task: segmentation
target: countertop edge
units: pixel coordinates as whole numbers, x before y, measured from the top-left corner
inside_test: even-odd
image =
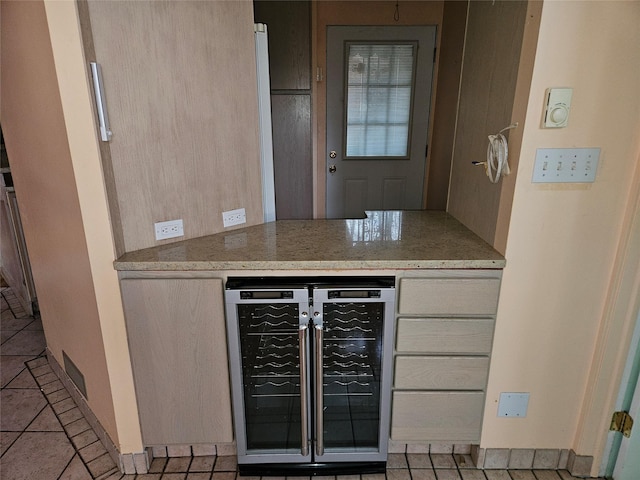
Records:
[[[485,259],[477,260],[399,260],[355,261],[346,260],[334,261],[287,261],[211,262],[207,261],[179,262],[126,262],[114,261],[114,268],[118,271],[205,271],[252,270],[343,270],[366,269],[397,270],[428,269],[503,269],[507,262],[503,259],[489,260]]]

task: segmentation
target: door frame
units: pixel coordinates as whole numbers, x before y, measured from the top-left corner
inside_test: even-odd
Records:
[[[640,311],[638,311],[635,327],[617,399],[614,411],[627,411],[633,419],[637,421],[640,410],[640,382],[637,376],[640,363]],[[627,439],[617,432],[610,432],[607,439],[607,443],[603,457],[601,472],[603,476],[611,476],[619,479],[628,458],[631,439]],[[634,442],[638,442],[640,423],[635,430]]]
[[[622,327],[618,339],[611,335],[608,341],[608,347],[613,350],[617,341],[622,359],[618,366],[618,370],[604,373],[612,378],[619,378],[619,383],[612,385],[616,390],[615,404],[608,410],[603,410],[604,422],[610,421],[613,412],[628,409],[636,421],[640,410],[638,403],[640,402],[640,384],[636,385],[631,406],[623,404],[628,397],[627,391],[632,374],[640,359],[638,355],[640,336],[640,187],[637,186],[640,175],[640,166],[637,166],[634,178],[635,189],[630,197],[629,208],[631,210],[626,239],[623,243],[614,275],[619,273],[615,301],[611,308],[613,313],[617,315]],[[624,460],[628,443],[622,440],[622,446],[617,432],[607,432],[598,474],[600,476],[618,472],[620,465]],[[636,435],[640,435],[640,423],[636,428]]]
[[[591,475],[602,476],[608,462],[608,447],[609,429],[623,375],[640,306],[640,163],[636,167],[628,194],[628,199],[620,231],[620,241],[611,271],[611,277],[603,311],[593,357],[575,437],[573,450],[578,454],[594,455]]]

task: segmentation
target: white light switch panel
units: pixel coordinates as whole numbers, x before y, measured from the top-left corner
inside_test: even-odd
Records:
[[[585,183],[594,182],[596,174],[600,152],[600,148],[557,148],[553,149],[545,148],[537,149],[532,181],[534,183]]]
[[[527,413],[529,398],[529,393],[511,393],[507,392],[500,394],[500,397],[498,409],[498,417],[526,417]]]

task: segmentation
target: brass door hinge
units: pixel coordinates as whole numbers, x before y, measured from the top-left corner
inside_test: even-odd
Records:
[[[621,411],[619,412],[614,412],[611,423],[610,430],[611,431],[621,432],[625,437],[630,437],[632,428],[634,422],[632,417],[626,412]]]

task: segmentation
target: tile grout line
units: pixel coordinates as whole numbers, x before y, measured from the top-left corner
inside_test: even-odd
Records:
[[[45,393],[42,387],[51,384],[55,382],[56,380],[51,381],[41,385],[37,378],[47,375],[46,373],[36,378],[31,370],[44,365],[49,366],[49,370],[53,373],[53,372],[48,362],[46,357],[41,355],[33,359],[26,362],[27,368],[40,388],[40,390],[45,398],[48,406],[50,406],[53,413],[64,432],[70,443],[75,453],[70,461],[77,455],[79,459],[85,467],[87,471],[92,479],[107,478],[106,473],[110,474],[109,477],[115,473],[114,469],[119,473],[120,471],[115,463],[113,468],[99,475],[95,476],[87,464],[91,462],[85,462],[83,457],[80,453],[80,449],[76,447],[75,443],[72,439],[73,437],[69,435],[67,426],[79,420],[84,419],[84,414],[82,417],[75,420],[64,425],[60,419],[59,414],[54,407],[54,403],[50,401],[49,396],[50,395],[63,389],[67,390],[61,382],[61,388],[57,390],[52,391],[48,393]],[[69,398],[72,400],[75,406],[60,413],[64,413],[78,407],[68,391],[67,391],[68,397],[61,400],[55,403],[59,403],[68,399]],[[36,367],[32,367],[28,364],[39,359],[43,359],[47,362]],[[92,429],[89,424],[89,428],[78,433],[74,436],[80,435],[90,429]],[[105,447],[105,453],[96,457],[92,461],[102,457],[104,455],[108,455]],[[101,442],[99,436],[97,440]],[[64,473],[64,469],[61,474]]]
[[[9,288],[4,288],[0,293],[0,294],[4,299],[7,305],[9,310],[16,319],[22,318],[29,317],[22,306],[17,300],[17,298],[16,297],[16,301],[21,311],[22,309],[23,314],[22,316],[18,316],[15,312],[5,293]],[[15,295],[12,296],[15,297]],[[35,321],[35,316],[34,319]]]
[[[5,287],[0,291],[0,295],[6,304],[7,305],[7,309],[11,314],[14,320],[30,317],[23,311],[26,314],[22,316],[17,316],[8,299],[4,292],[11,291],[9,287]],[[26,430],[47,406],[46,404],[31,420],[27,426],[22,431],[18,432],[18,436],[11,442],[8,445],[4,451],[0,456],[0,458],[4,456],[18,440]],[[17,373],[2,386],[1,385],[0,390],[12,389],[9,385],[19,377],[23,372],[27,371],[30,373],[35,382],[33,375],[29,369],[26,361],[23,362],[24,368]],[[19,333],[26,329],[29,325],[35,321],[35,317],[32,317],[32,320],[21,328],[14,331],[15,333],[3,341],[2,344],[6,343]],[[14,356],[25,356],[23,355],[2,355],[7,357]],[[36,359],[37,355],[29,361]],[[21,305],[19,309],[23,309]]]

